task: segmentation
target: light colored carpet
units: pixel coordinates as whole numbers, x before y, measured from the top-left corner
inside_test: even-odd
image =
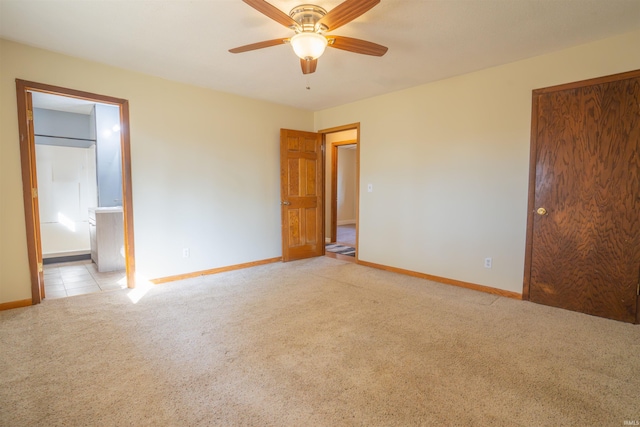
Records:
[[[0,312],[0,425],[5,426],[253,426],[426,425],[619,426],[640,419],[640,327],[399,275],[325,257],[284,264],[280,263],[155,286],[135,305],[124,290],[46,301],[38,306]]]

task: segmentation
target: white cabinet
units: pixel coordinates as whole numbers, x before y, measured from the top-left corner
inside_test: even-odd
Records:
[[[105,272],[125,270],[124,243],[123,212],[122,207],[110,207],[106,208],[89,208],[89,225],[91,249],[91,259],[96,265],[99,272]]]

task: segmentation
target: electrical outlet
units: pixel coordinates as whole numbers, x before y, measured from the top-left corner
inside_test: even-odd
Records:
[[[485,257],[484,263],[484,267],[490,269],[492,268],[492,258],[490,257],[486,258]]]
[[[190,249],[188,248],[183,248],[183,258],[189,258],[190,254]]]

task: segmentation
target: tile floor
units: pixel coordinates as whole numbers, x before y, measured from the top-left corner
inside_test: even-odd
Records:
[[[45,298],[60,298],[69,296],[85,294],[110,290],[126,288],[126,280],[125,271],[102,273],[98,272],[96,265],[89,260],[54,264],[44,265]]]

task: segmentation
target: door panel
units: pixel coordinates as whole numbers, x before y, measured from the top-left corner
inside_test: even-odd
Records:
[[[281,183],[282,219],[283,261],[287,261],[323,255],[324,251],[322,214],[323,204],[322,171],[323,158],[322,153],[322,140],[320,134],[291,130],[281,129]]]
[[[316,164],[316,160],[311,160],[307,159],[305,162],[306,178],[305,182],[306,188],[305,196],[315,196],[317,192],[316,187],[316,175],[317,171]]]
[[[535,182],[534,211],[543,208],[547,212],[533,213],[533,224],[529,297],[531,301],[622,321],[635,322],[637,309],[637,289],[640,271],[640,96],[640,79],[636,77],[594,85],[537,94],[537,111]]]

